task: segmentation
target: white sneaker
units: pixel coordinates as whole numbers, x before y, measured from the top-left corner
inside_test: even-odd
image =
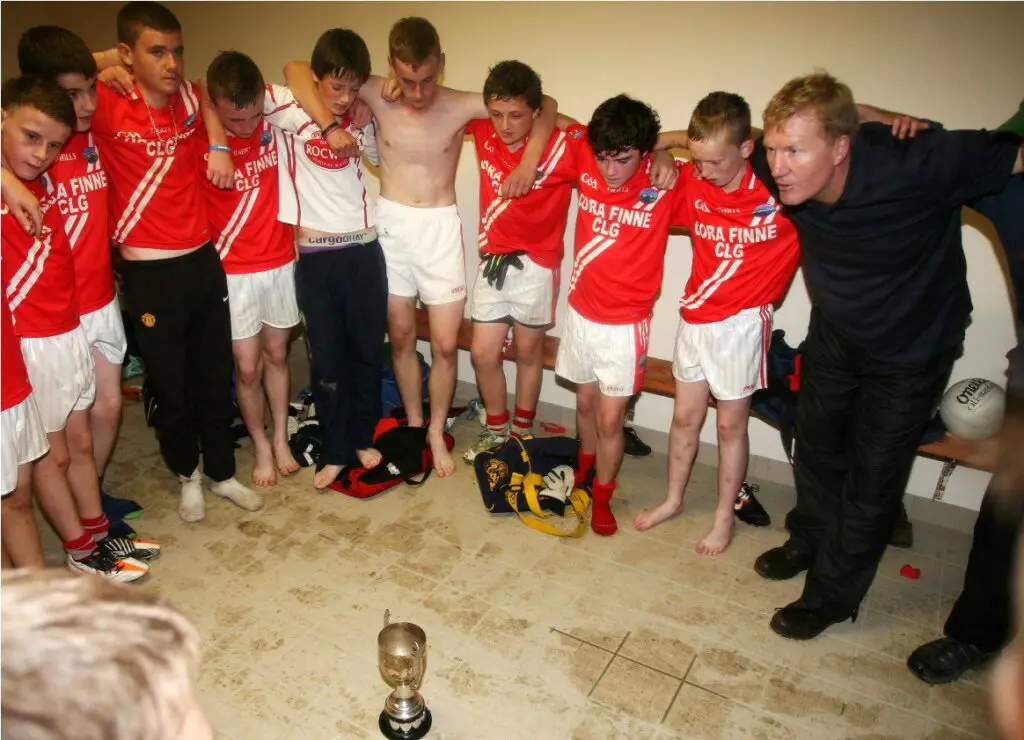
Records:
[[[93,552],[84,559],[78,560],[68,554],[66,560],[67,567],[74,572],[89,574],[107,578],[117,582],[126,583],[136,581],[149,573],[149,566],[142,562],[133,558],[116,558],[106,551],[97,547]]]
[[[205,501],[203,495],[201,475],[198,468],[189,477],[179,476],[181,484],[181,499],[178,510],[180,519],[188,523],[195,523],[201,521],[205,518]]]
[[[223,498],[248,511],[257,511],[264,507],[263,497],[258,493],[242,484],[233,477],[226,480],[213,483],[210,490],[216,495]]]

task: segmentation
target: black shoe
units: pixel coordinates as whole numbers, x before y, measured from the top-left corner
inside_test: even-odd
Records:
[[[900,514],[893,528],[889,541],[889,545],[899,548],[904,549],[912,547],[913,543],[913,527],[908,517],[905,505],[901,505]]]
[[[749,525],[759,527],[769,526],[771,522],[770,516],[759,502],[754,495],[759,489],[758,485],[743,482],[735,500],[735,513],[737,518]]]
[[[956,681],[966,672],[982,665],[994,657],[995,653],[987,653],[970,644],[947,636],[919,646],[909,657],[907,661],[908,668],[916,677],[930,684],[942,684]]]
[[[770,623],[772,630],[784,638],[795,640],[809,640],[819,635],[830,626],[851,619],[856,622],[857,610],[851,615],[837,617],[824,614],[819,610],[811,608],[801,600],[799,600],[777,610]]]
[[[109,520],[109,535],[116,538],[137,539],[138,536],[134,529],[123,520]]]
[[[814,559],[812,554],[794,547],[788,542],[784,545],[766,551],[755,560],[754,569],[759,575],[770,580],[789,580],[810,567]]]
[[[120,520],[136,518],[141,515],[143,508],[140,504],[130,499],[114,497],[106,493],[101,489],[100,494],[102,511],[107,516],[108,520]]]
[[[640,439],[635,429],[629,425],[624,428],[624,453],[634,457],[643,457],[651,454],[652,448]]]

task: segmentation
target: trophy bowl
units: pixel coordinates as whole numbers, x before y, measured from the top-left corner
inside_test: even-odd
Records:
[[[425,736],[431,727],[432,719],[430,712],[418,691],[426,669],[426,637],[422,628],[410,622],[391,622],[390,612],[386,610],[383,628],[378,636],[378,664],[382,679],[394,689],[387,698],[379,720],[379,728],[384,736],[393,740],[416,740]]]

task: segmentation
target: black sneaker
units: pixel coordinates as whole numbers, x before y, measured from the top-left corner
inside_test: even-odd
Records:
[[[643,457],[651,454],[652,448],[640,439],[634,427],[626,426],[624,429],[624,453],[634,457]]]
[[[771,524],[770,516],[759,502],[754,495],[759,489],[758,485],[744,482],[737,494],[734,507],[737,518],[749,525],[759,527],[765,527]]]
[[[912,524],[909,520],[905,505],[901,504],[901,508],[899,516],[893,528],[889,541],[889,545],[899,548],[904,549],[912,547],[913,543],[913,528]]]
[[[908,668],[916,677],[930,684],[941,684],[956,681],[966,672],[985,664],[993,657],[995,653],[987,653],[972,645],[947,636],[919,646],[909,657],[907,661]]]
[[[161,545],[155,541],[138,538],[132,539],[108,535],[97,543],[97,548],[116,559],[132,558],[136,560],[145,561],[153,560],[160,555]]]

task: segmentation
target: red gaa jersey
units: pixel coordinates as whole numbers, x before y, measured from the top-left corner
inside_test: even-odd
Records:
[[[53,198],[62,217],[75,265],[76,287],[80,313],[84,315],[105,307],[116,297],[111,260],[108,219],[108,177],[92,132],[78,132],[72,136],[47,172],[54,188]]]
[[[37,181],[21,181],[36,197],[43,208],[43,233],[37,238],[26,233],[4,204],[0,210],[0,269],[6,299],[15,324],[15,333],[21,337],[46,337],[59,335],[74,330],[80,323],[75,287],[75,271],[73,258],[59,210],[52,206],[54,189],[45,173]]]
[[[670,225],[683,223],[685,199],[678,185],[672,191],[658,190],[652,186],[650,178],[651,160],[645,157],[632,178],[620,188],[610,189],[601,174],[583,127],[569,137],[578,177],[578,211],[576,219],[575,258],[569,285],[568,302],[579,314],[592,321],[603,324],[633,324],[650,316],[663,278],[665,253]]]
[[[574,126],[569,131],[555,130],[544,150],[533,187],[524,197],[505,200],[500,197],[501,184],[520,163],[526,142],[515,152],[510,152],[487,119],[475,119],[466,126],[466,132],[473,135],[480,165],[480,225],[478,242],[480,251],[495,254],[523,251],[537,264],[553,269],[561,265],[564,249],[564,236],[572,187],[576,180],[571,156],[567,155],[567,145],[571,131],[579,127]]]
[[[0,392],[0,410],[4,411],[19,404],[27,398],[32,391],[20,347],[20,341],[14,331],[12,319],[6,300],[1,300],[0,305],[0,362],[0,371],[2,371],[2,392]],[[5,219],[4,227],[9,226]]]
[[[686,164],[675,189],[685,192],[685,225],[690,228],[693,251],[692,270],[681,301],[681,315],[690,323],[716,322],[730,317],[745,309],[775,303],[781,299],[796,270],[799,257],[799,246],[795,227],[782,211],[781,206],[747,164],[741,186],[731,193],[695,176],[692,164]]]
[[[248,139],[228,135],[234,166],[234,188],[227,190],[217,188],[204,178],[202,182],[207,204],[213,241],[227,274],[261,272],[285,265],[294,259],[294,240],[291,226],[278,221],[279,200],[278,155],[277,138],[265,119]],[[204,152],[209,144],[204,141]]]
[[[119,245],[157,249],[178,250],[200,246],[210,239],[206,204],[199,185],[204,180],[203,165],[201,101],[199,88],[185,81],[163,109],[151,109],[136,86],[129,97],[123,97],[102,83],[97,84],[97,109],[93,119],[92,132],[100,143],[110,181],[110,230],[113,241]]]

